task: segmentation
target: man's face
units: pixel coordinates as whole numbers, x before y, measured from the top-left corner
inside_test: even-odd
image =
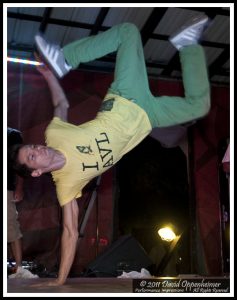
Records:
[[[42,145],[24,145],[19,151],[18,157],[19,163],[24,164],[28,167],[35,170],[40,169],[48,168],[49,167],[54,155],[54,153],[53,149]]]

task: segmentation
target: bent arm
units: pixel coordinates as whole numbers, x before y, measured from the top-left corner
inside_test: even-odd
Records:
[[[75,256],[78,237],[78,224],[79,208],[75,198],[73,200],[64,206],[63,207],[63,231],[61,241],[61,258],[58,278],[57,281],[58,285],[64,284],[70,271]]]
[[[62,88],[59,83],[57,78],[55,77],[53,73],[51,73],[46,75],[45,78],[47,82],[51,93],[53,106],[54,106],[54,116],[56,116],[60,118],[65,121],[67,121],[67,119],[69,104],[67,99]]]
[[[67,117],[69,105],[68,101],[64,92],[58,80],[49,68],[45,65],[39,65],[41,66],[37,66],[37,70],[42,74],[46,81],[48,85],[51,95],[52,99],[52,103],[54,107],[54,116],[56,116],[60,118],[65,121],[67,121]],[[37,60],[39,60],[39,58],[35,55]]]

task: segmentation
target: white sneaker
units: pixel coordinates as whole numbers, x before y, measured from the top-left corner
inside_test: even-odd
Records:
[[[180,50],[182,47],[191,45],[196,44],[198,43],[202,34],[202,33],[207,26],[209,22],[209,18],[205,15],[201,15],[193,18],[183,26],[182,26],[180,30],[173,34],[169,39],[176,49]]]
[[[28,270],[21,267],[18,267],[17,270],[17,272],[8,276],[8,278],[12,279],[15,278],[21,278],[25,279],[32,278],[38,278],[38,275],[34,274],[33,274]]]
[[[45,39],[40,35],[39,34],[35,36],[35,41],[37,48],[41,55],[45,60],[46,62],[52,69],[56,75],[56,76],[60,78],[67,74],[72,68],[72,67],[67,64],[65,60],[64,55],[62,50],[59,46],[47,43]]]

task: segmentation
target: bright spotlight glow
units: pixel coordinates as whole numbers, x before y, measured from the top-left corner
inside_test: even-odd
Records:
[[[44,64],[36,61],[33,61],[25,59],[14,58],[8,57],[7,56],[7,61],[13,62],[16,63],[20,63],[34,65],[42,65]]]
[[[158,230],[158,234],[160,235],[161,239],[169,242],[175,239],[176,237],[175,233],[173,232],[171,228],[167,227],[163,227],[165,228],[162,228]]]

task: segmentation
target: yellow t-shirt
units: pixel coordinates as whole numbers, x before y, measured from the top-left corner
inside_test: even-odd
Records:
[[[145,111],[136,104],[122,97],[112,94],[107,94],[102,104],[102,106],[95,119],[78,126],[63,121],[55,116],[46,129],[46,142],[48,146],[58,150],[63,153],[66,159],[66,164],[59,170],[52,172],[53,180],[55,181],[58,200],[61,206],[82,195],[82,189],[90,180],[106,171],[122,158],[123,155],[133,148],[151,132],[151,124]]]

